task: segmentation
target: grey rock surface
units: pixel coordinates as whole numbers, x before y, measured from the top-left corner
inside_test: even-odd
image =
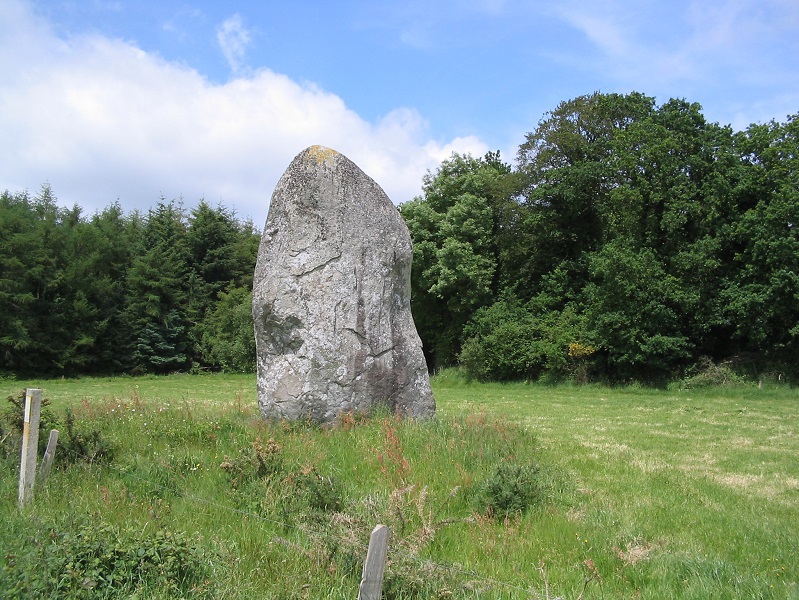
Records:
[[[256,336],[258,403],[265,418],[307,419],[328,423],[344,412],[366,412],[380,405],[397,414],[413,418],[433,417],[435,406],[421,344],[410,310],[410,279],[412,245],[408,229],[384,191],[349,159],[329,148],[314,145],[295,157],[275,188],[260,245],[254,280],[253,312]]]

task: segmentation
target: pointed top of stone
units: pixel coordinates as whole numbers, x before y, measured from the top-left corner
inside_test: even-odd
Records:
[[[315,160],[317,164],[332,162],[337,156],[343,156],[335,150],[321,145],[314,145],[309,147],[298,155],[298,157],[306,156],[309,159]]]

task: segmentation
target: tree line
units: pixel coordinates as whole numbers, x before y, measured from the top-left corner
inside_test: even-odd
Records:
[[[480,158],[455,154],[423,179],[422,195],[398,207],[414,240],[412,307],[430,369],[460,364],[471,376],[484,380],[559,378],[613,381],[659,381],[681,376],[701,364],[732,364],[751,373],[799,373],[799,117],[753,125],[739,132],[705,119],[699,105],[675,98],[660,105],[644,94],[593,94],[560,103],[525,138],[512,165],[494,151]],[[61,209],[47,185],[36,195],[5,192],[0,199],[0,374],[164,373],[185,370],[253,371],[255,357],[250,306],[252,278],[260,234],[250,221],[239,220],[231,210],[203,202],[188,212],[179,203],[162,200],[149,212],[125,214],[117,203],[86,219],[79,208]]]
[[[706,120],[698,104],[673,98],[658,107],[653,98],[635,92],[627,95],[595,93],[559,103],[523,140],[514,165],[504,163],[497,152],[478,158],[456,155],[424,178],[423,195],[400,207],[415,242],[413,272],[413,310],[431,367],[460,364],[477,379],[536,379],[542,377],[660,382],[681,376],[698,365],[726,364],[750,374],[798,372],[799,348],[799,117],[791,116],[783,123],[753,124],[741,133]]]
[[[118,202],[89,218],[82,217],[80,208],[60,209],[50,186],[44,186],[38,195],[4,192],[0,199],[0,374],[62,375],[131,373],[136,374],[197,370],[253,371],[255,354],[250,311],[252,279],[260,236],[251,222],[239,220],[232,211],[203,202],[187,213],[180,203],[162,201],[146,213],[124,214]]]

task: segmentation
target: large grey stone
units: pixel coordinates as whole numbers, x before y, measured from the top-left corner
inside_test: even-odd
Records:
[[[398,211],[380,187],[351,161],[330,148],[314,145],[297,155],[276,185],[260,245],[254,281],[253,311],[257,352],[257,380],[260,411],[266,418],[309,419],[328,423],[344,412],[366,412],[381,405],[400,415],[416,418],[433,417],[435,406],[421,344],[410,310],[410,277],[412,246],[409,232]]]

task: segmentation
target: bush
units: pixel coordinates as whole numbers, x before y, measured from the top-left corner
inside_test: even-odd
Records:
[[[744,382],[745,378],[735,372],[730,363],[714,363],[710,357],[701,357],[698,363],[689,371],[688,376],[683,379],[680,386],[684,389],[692,389],[712,387],[720,387],[739,384]]]
[[[307,503],[312,510],[323,512],[337,512],[343,509],[344,497],[340,483],[333,477],[321,475],[314,469],[305,469],[293,475],[292,477],[295,488],[298,493]]]
[[[71,409],[66,409],[64,423],[65,432],[59,438],[56,459],[58,464],[82,462],[92,462],[108,463],[114,459],[114,449],[111,443],[97,430],[84,431],[76,428],[75,417]],[[19,456],[24,417],[25,391],[22,391],[18,397],[11,396],[7,398],[9,405],[0,416],[0,457]],[[38,447],[39,456],[43,453],[46,447],[51,429],[61,429],[59,422],[48,408],[50,401],[42,398],[39,426]]]
[[[59,463],[73,463],[82,462],[107,464],[113,461],[115,454],[115,450],[112,444],[96,428],[85,431],[76,428],[74,414],[70,409],[66,409],[64,422],[65,430],[65,435],[59,438],[58,447],[56,454]]]
[[[233,457],[225,456],[220,468],[229,476],[232,488],[237,489],[250,480],[272,477],[283,472],[281,445],[271,438],[264,444],[259,440],[253,441],[249,448],[240,451],[238,455]]]
[[[537,310],[531,307],[523,306],[512,300],[499,300],[493,305],[478,311],[463,331],[465,339],[460,356],[460,363],[469,375],[481,381],[536,379],[545,374],[560,377],[571,376],[574,362],[569,355],[570,346],[583,338],[583,319],[571,309],[561,311]]]
[[[16,397],[12,395],[7,397],[8,406],[0,414],[0,456],[5,457],[13,455],[19,456],[21,440],[24,424],[24,414],[26,398],[26,391],[22,390]],[[38,449],[40,454],[44,451],[48,438],[49,430],[57,427],[57,420],[49,409],[50,401],[44,397],[41,402],[41,408],[39,424]]]
[[[505,518],[522,513],[530,508],[543,502],[544,498],[544,491],[540,476],[540,467],[535,464],[518,464],[500,463],[493,472],[479,487],[476,497],[479,511],[496,518]]]

